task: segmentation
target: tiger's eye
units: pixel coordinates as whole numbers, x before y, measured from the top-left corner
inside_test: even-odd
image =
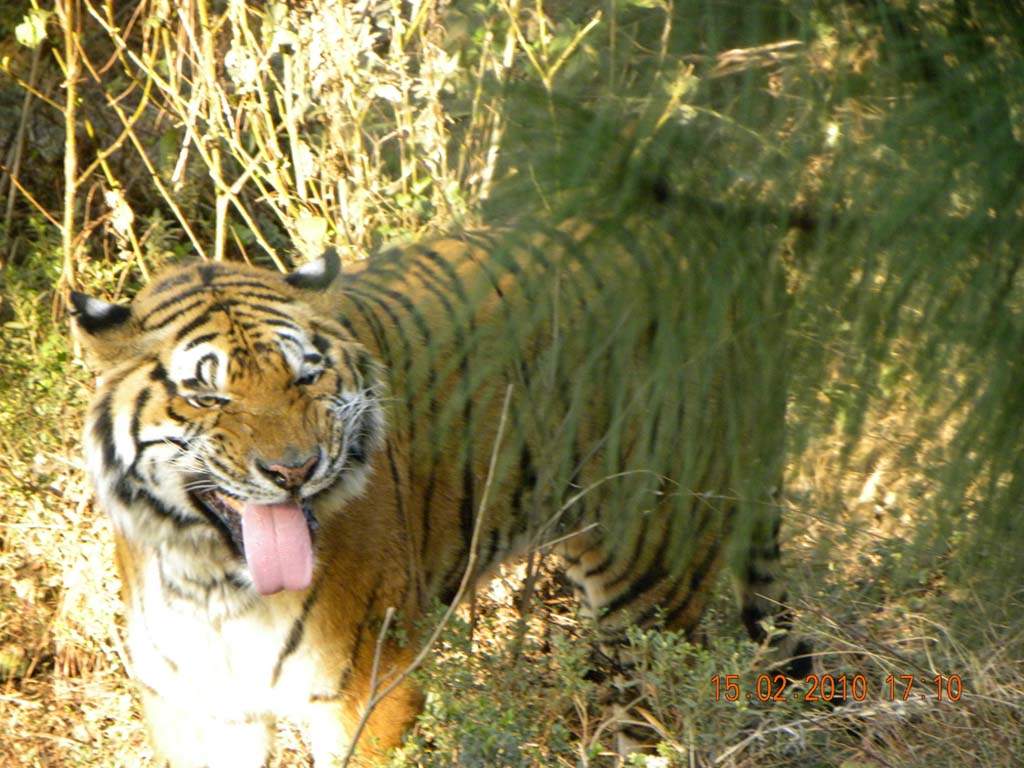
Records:
[[[219,406],[225,402],[224,398],[213,395],[195,395],[186,397],[186,401],[192,406],[196,408],[211,408]]]

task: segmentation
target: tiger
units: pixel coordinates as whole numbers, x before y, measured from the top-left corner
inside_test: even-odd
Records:
[[[336,248],[288,273],[232,261],[182,263],[158,272],[128,305],[73,292],[69,296],[81,350],[98,377],[84,424],[83,451],[97,501],[112,520],[131,668],[157,764],[179,768],[253,768],[269,764],[278,720],[300,723],[316,766],[380,761],[414,723],[425,699],[407,671],[420,651],[409,635],[433,606],[454,602],[503,562],[539,547],[557,553],[583,610],[609,644],[621,639],[632,625],[661,626],[693,634],[732,546],[744,549],[738,577],[742,618],[753,638],[763,640],[770,623],[790,623],[778,568],[779,505],[767,489],[779,475],[785,402],[782,376],[766,376],[766,387],[732,417],[726,404],[742,379],[766,368],[777,351],[757,347],[772,332],[759,325],[752,341],[718,339],[691,354],[677,345],[685,324],[713,309],[672,297],[673,284],[700,296],[693,266],[674,256],[672,240],[637,247],[620,236],[615,257],[603,255],[601,237],[562,230],[528,240],[495,233],[463,233],[387,249],[343,268]],[[737,516],[737,505],[754,498],[755,515]]]

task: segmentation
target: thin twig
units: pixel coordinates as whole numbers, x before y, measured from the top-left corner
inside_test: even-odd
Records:
[[[23,100],[18,127],[8,160],[8,167],[4,167],[4,177],[0,182],[0,197],[4,194],[9,174],[12,187],[7,192],[7,202],[4,220],[4,231],[10,233],[18,187],[13,184],[14,179],[20,174],[22,159],[24,155],[26,133],[29,121],[33,113],[31,108],[34,97],[33,93],[38,74],[43,46],[39,44],[33,51],[28,83],[32,89],[27,88]],[[10,253],[0,256],[0,269],[5,262]],[[13,248],[13,240],[9,245]]]
[[[78,185],[76,131],[78,94],[79,56],[77,41],[79,36],[77,7],[79,0],[63,0],[55,5],[63,32],[65,58],[65,86],[64,122],[65,136],[64,159],[64,199],[63,220],[61,229],[63,258],[59,287],[55,294],[54,314],[57,308],[56,303],[62,300],[64,286],[76,286],[75,273],[74,231],[75,223],[76,191]]]
[[[27,188],[22,185],[17,177],[13,174],[9,177],[12,183],[27,200],[31,203],[33,207],[47,219],[49,223],[59,230],[62,224],[56,219],[52,213],[43,206]],[[7,166],[3,166],[5,170]]]

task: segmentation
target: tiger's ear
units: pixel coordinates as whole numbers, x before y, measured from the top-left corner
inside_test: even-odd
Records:
[[[70,300],[72,307],[72,315],[81,329],[90,334],[101,333],[106,330],[120,326],[130,319],[131,312],[129,307],[94,298],[73,290],[70,294]]]
[[[301,290],[318,291],[324,291],[332,285],[340,272],[341,266],[339,255],[334,247],[329,247],[319,259],[310,262],[298,268],[286,276],[285,280],[292,286]]]
[[[104,301],[73,290],[69,295],[71,310],[77,331],[76,335],[90,365],[102,369],[115,362],[123,360],[133,353],[139,329],[129,306]]]

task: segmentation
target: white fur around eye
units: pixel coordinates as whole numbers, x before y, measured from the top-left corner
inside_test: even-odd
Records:
[[[278,346],[288,365],[294,373],[296,384],[307,385],[315,383],[323,373],[324,367],[324,360],[322,355],[314,349],[304,335],[300,337],[291,333],[279,333],[277,339]]]
[[[290,368],[297,375],[301,375],[304,357],[307,350],[310,346],[305,338],[291,333],[279,332],[276,339],[279,350]]]
[[[168,374],[171,380],[179,383],[183,381],[195,379],[206,384],[209,388],[223,391],[227,383],[228,360],[224,352],[211,344],[205,343],[190,348],[186,345],[178,347],[172,354]]]

